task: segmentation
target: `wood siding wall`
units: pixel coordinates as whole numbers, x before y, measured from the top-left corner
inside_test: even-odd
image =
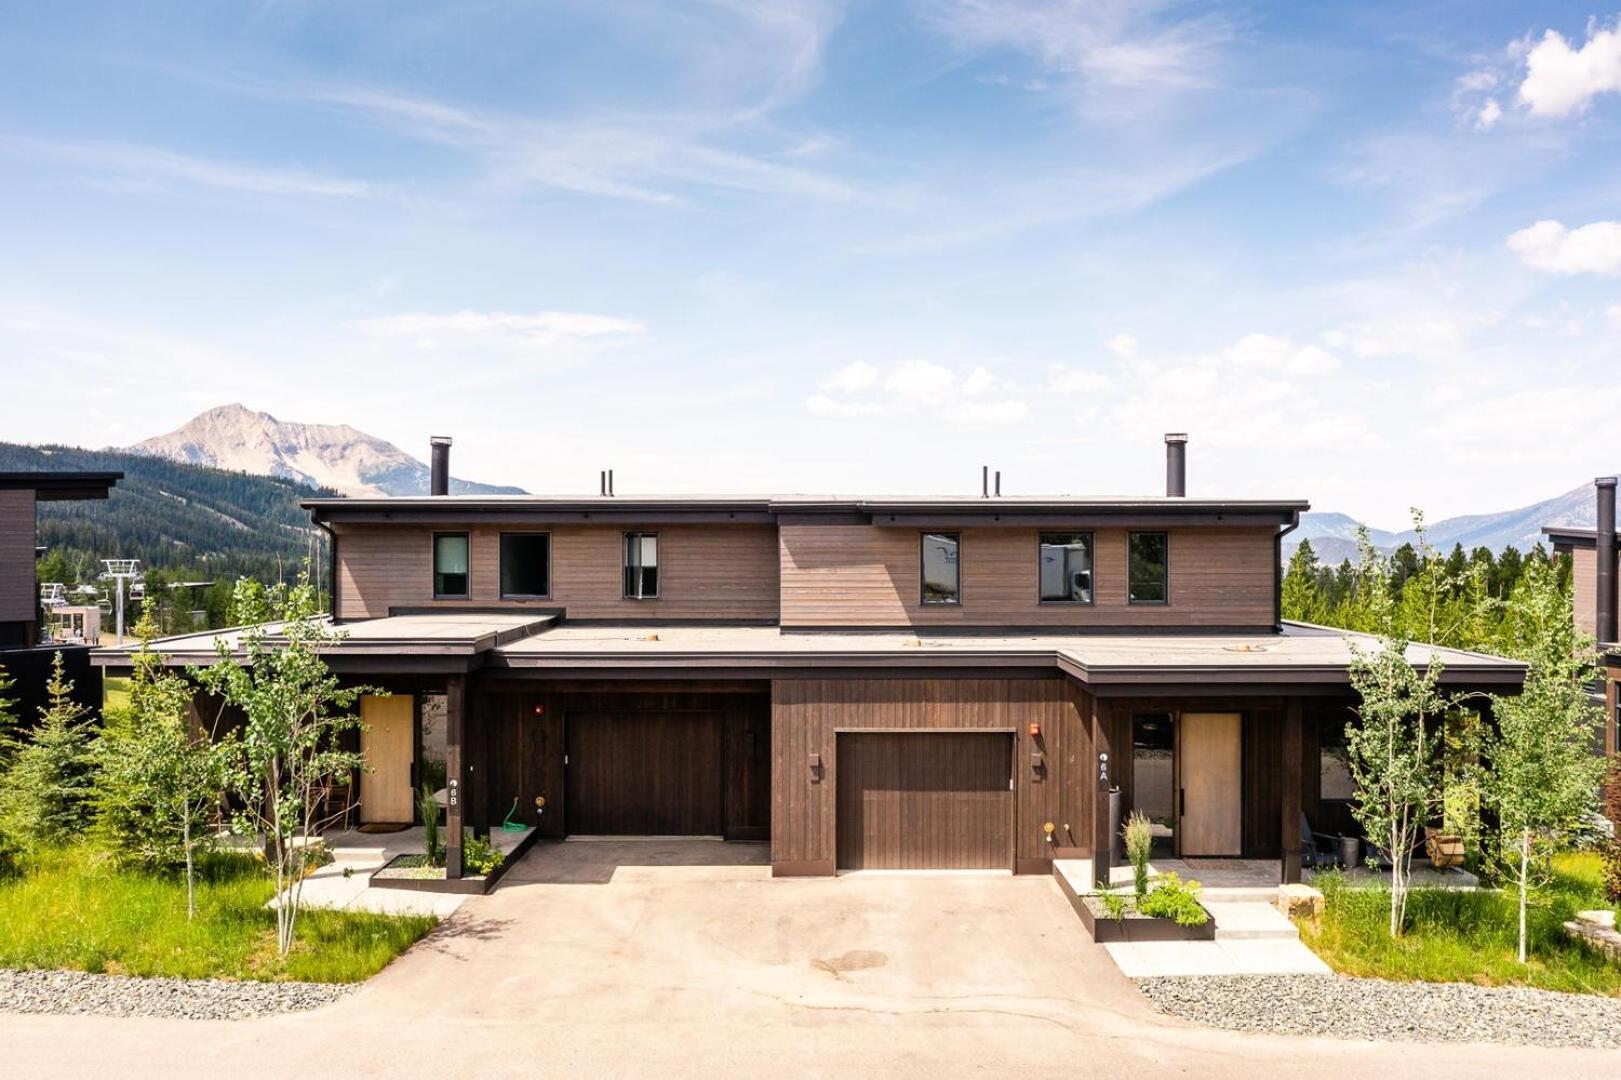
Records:
[[[920,600],[920,530],[869,526],[785,525],[780,528],[781,621],[784,627],[972,626],[1069,627],[1271,627],[1275,618],[1275,529],[1265,528],[1170,529],[1169,604],[1136,606],[1127,602],[1127,529],[1094,529],[1094,604],[1044,604],[1039,601],[1038,558],[1039,528],[977,528],[960,530],[961,604],[924,606]]]
[[[464,607],[565,609],[569,619],[657,620],[776,620],[778,612],[778,556],[774,526],[690,525],[649,528],[659,535],[659,598],[647,600],[623,599],[622,534],[633,527],[568,525],[531,529],[474,526],[463,530],[448,522],[443,528],[388,526],[339,526],[337,579],[343,619],[386,617],[391,608]],[[507,531],[545,531],[551,534],[551,597],[542,599],[503,600],[500,595],[500,533]],[[468,531],[471,539],[469,598],[435,600],[432,595],[432,534],[436,531]]]
[[[1012,729],[1013,748],[1015,869],[1025,873],[1047,870],[1058,846],[1065,844],[1065,825],[1080,838],[1090,826],[1089,802],[1069,789],[1090,776],[1090,751],[1080,707],[1090,701],[1063,679],[934,679],[776,680],[772,692],[772,859],[778,874],[832,874],[837,856],[838,729],[924,730]],[[1051,820],[1057,829],[1056,844],[1049,843],[1042,825]],[[812,754],[820,756],[819,773],[810,766]],[[1033,766],[1032,754],[1042,754],[1041,768]],[[1040,735],[1030,735],[1030,724],[1039,724]]]
[[[1596,573],[1597,563],[1596,550],[1576,548],[1572,552],[1573,613],[1576,627],[1590,637],[1596,635],[1597,625],[1596,598]]]
[[[0,622],[32,623],[35,619],[37,599],[37,586],[35,581],[36,511],[34,491],[26,489],[18,490],[0,490]]]

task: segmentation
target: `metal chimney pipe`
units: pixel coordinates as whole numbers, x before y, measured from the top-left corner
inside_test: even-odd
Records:
[[[1614,644],[1618,639],[1617,614],[1617,579],[1616,495],[1617,477],[1599,477],[1595,481],[1597,507],[1595,592],[1596,596],[1596,614],[1595,635],[1601,643]]]
[[[614,481],[614,470],[610,468],[607,473],[608,495],[612,498],[615,494]]]
[[[998,469],[994,474],[994,493],[996,497],[1001,497],[1001,473]]]
[[[982,497],[989,497],[990,493],[989,465],[982,465]]]
[[[1170,497],[1186,497],[1186,445],[1188,437],[1185,433],[1167,433],[1164,437],[1166,448],[1166,495]]]
[[[449,458],[452,439],[447,436],[431,436],[430,441],[431,450],[430,491],[431,496],[444,496],[449,494]]]

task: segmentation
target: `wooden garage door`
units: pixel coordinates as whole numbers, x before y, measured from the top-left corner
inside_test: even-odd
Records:
[[[842,733],[837,736],[837,861],[840,869],[1012,868],[1011,736],[999,733],[890,733]]]
[[[574,835],[721,835],[723,831],[721,717],[719,713],[626,711],[571,713],[566,716],[567,770],[567,829]]]

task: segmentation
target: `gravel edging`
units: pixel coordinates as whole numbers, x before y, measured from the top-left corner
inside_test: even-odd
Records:
[[[142,978],[69,971],[34,971],[0,970],[0,1012],[133,1017],[137,1016],[208,1020],[236,1020],[307,1011],[329,1005],[354,991],[354,985],[295,982],[268,982],[170,978]]]
[[[1196,1022],[1237,1031],[1383,1041],[1450,1042],[1488,1042],[1553,1047],[1621,1048],[1621,999],[1518,987],[1486,987],[1460,983],[1405,983],[1337,975],[1161,976],[1134,980],[1136,987],[1162,1012]]]

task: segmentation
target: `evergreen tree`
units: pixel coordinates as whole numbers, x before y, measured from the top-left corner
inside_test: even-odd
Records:
[[[56,654],[47,690],[50,700],[28,742],[17,750],[0,787],[0,830],[28,850],[69,842],[79,837],[90,822],[96,763],[90,712],[72,698],[72,682],[64,677],[61,653]]]
[[[1319,569],[1315,553],[1309,539],[1303,539],[1292,556],[1282,586],[1282,609],[1284,618],[1304,622],[1321,622],[1325,612],[1319,588]]]

